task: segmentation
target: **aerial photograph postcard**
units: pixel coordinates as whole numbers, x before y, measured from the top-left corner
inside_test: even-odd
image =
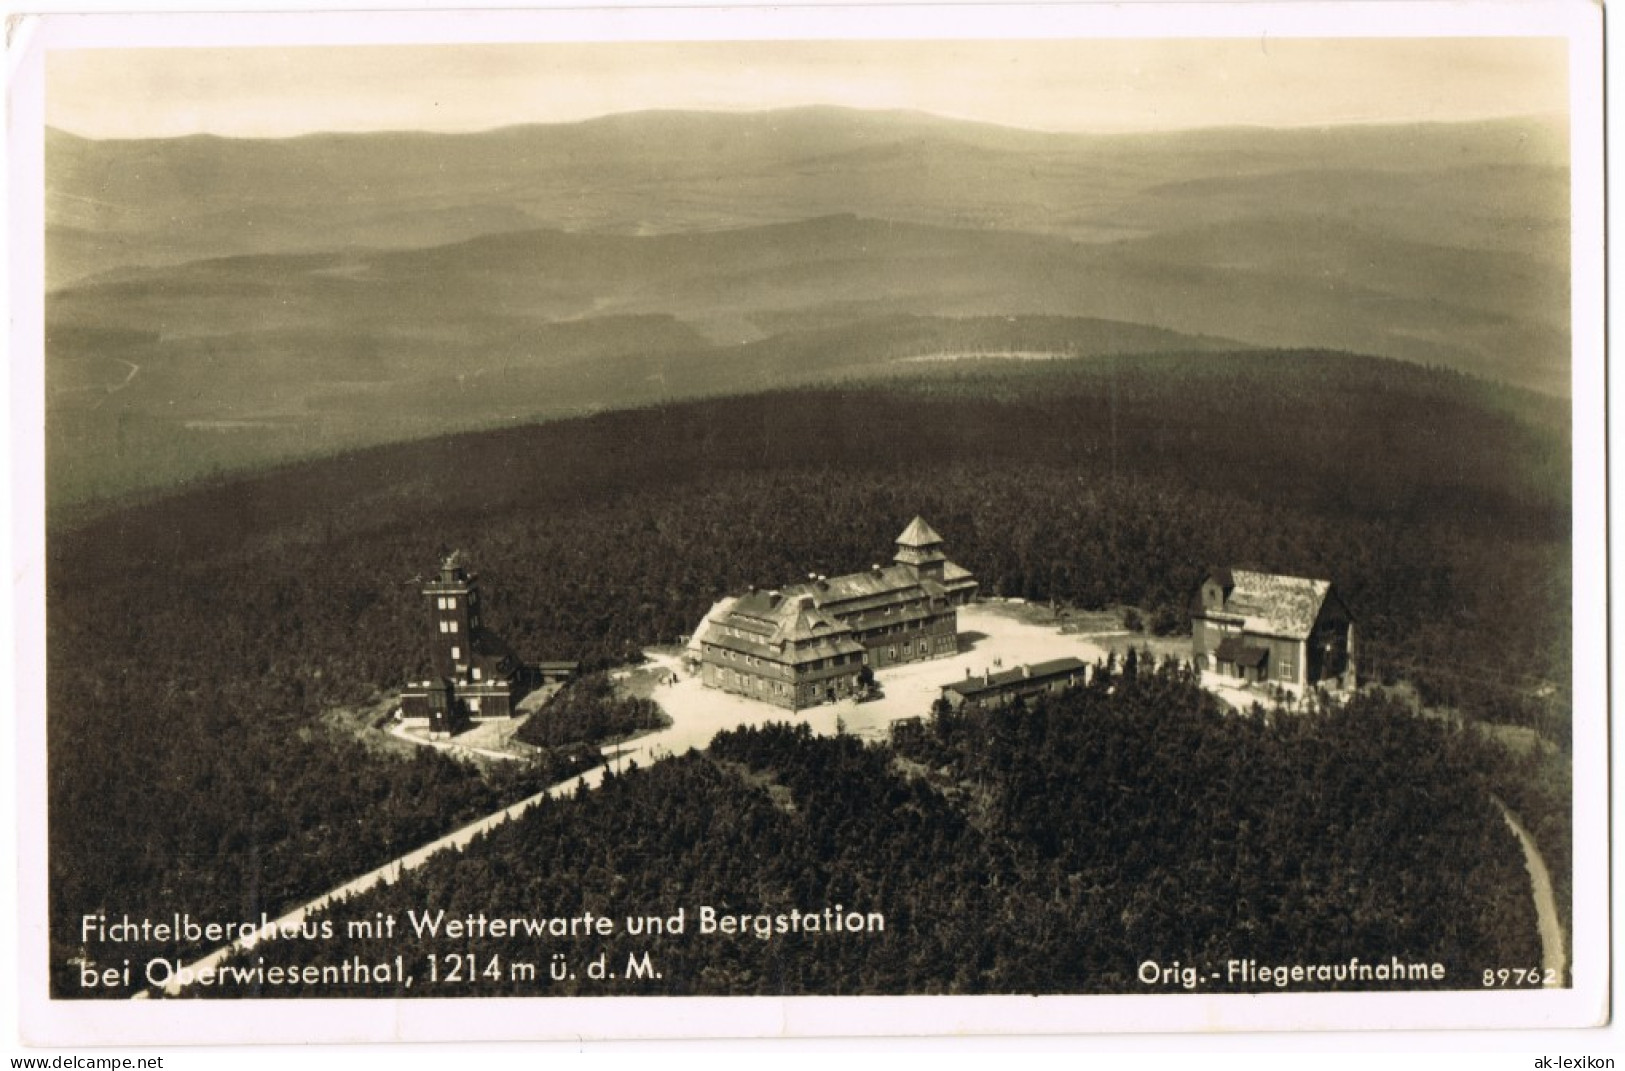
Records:
[[[1116,9],[897,9],[881,35],[839,10],[353,16],[52,16],[35,23],[10,137],[36,160],[12,344],[37,388],[13,399],[17,537],[22,1029],[39,1044],[98,1033],[133,1042],[1597,1025],[1608,1020],[1600,267],[1600,12],[1589,5],[1416,5],[1380,35],[1336,5],[1213,6],[1178,37]]]

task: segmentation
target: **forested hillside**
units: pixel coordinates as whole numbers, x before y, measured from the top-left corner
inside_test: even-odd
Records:
[[[402,275],[417,292],[401,303],[409,310],[375,309],[368,314],[319,276],[305,290],[327,306],[320,323],[276,330],[264,325],[264,279],[236,302],[242,316],[260,327],[242,338],[201,333],[160,340],[160,332],[101,326],[50,329],[47,494],[53,513],[110,509],[134,491],[172,493],[202,478],[391,441],[565,418],[599,411],[824,382],[861,374],[895,374],[937,357],[1013,352],[1056,357],[1221,351],[1239,344],[1117,321],[1061,316],[928,316],[879,313],[903,305],[869,302],[863,310],[798,307],[755,315],[771,336],[714,343],[669,314],[608,314],[539,324],[508,317],[482,277],[467,278],[457,318],[444,312],[451,280],[409,270]],[[197,322],[197,310],[185,307],[184,291],[160,291],[163,322]],[[220,288],[246,269],[217,265],[198,273],[203,286]],[[610,278],[599,282],[643,295],[663,286]],[[594,302],[591,288],[574,278],[564,283],[575,300]],[[912,273],[942,286],[942,262]],[[369,339],[362,323],[387,327],[389,340]],[[277,284],[275,291],[292,301],[293,286]],[[863,235],[847,233],[848,245],[863,246]],[[839,259],[823,270],[840,277]]]
[[[1440,365],[1562,397],[1570,391],[1569,179],[1566,123],[1549,119],[1282,129],[1252,127],[1107,136],[1035,132],[907,114],[816,108],[754,113],[647,113],[466,134],[340,133],[282,139],[186,138],[98,142],[51,130],[46,143],[46,425],[51,505],[107,504],[223,473],[387,443],[715,393],[787,388],[822,374],[935,353],[957,335],[1043,338],[1056,353],[1176,352],[1223,347],[1337,349]]]
[[[1412,681],[1429,701],[1458,705],[1470,719],[1528,724],[1565,749],[1570,655],[1568,433],[1562,407],[1449,372],[1327,354],[1203,355],[952,368],[891,382],[720,399],[368,451],[183,494],[49,533],[48,618],[52,919],[56,967],[74,953],[80,913],[97,910],[255,917],[357,873],[479,808],[528,790],[541,774],[486,785],[469,769],[422,758],[412,765],[334,737],[321,716],[336,705],[372,702],[429,666],[419,577],[444,545],[464,548],[484,580],[485,619],[527,658],[579,658],[601,667],[687,634],[715,598],[748,585],[863,567],[884,553],[910,515],[924,514],[988,592],[1095,607],[1125,603],[1178,619],[1206,567],[1218,563],[1333,579],[1356,617],[1366,678]]]
[[[1485,793],[1498,761],[1471,738],[1373,698],[1342,711],[1274,720],[1227,717],[1183,670],[1124,667],[1071,694],[936,722],[907,747],[866,746],[851,737],[815,738],[784,724],[721,734],[703,757],[698,754],[608,780],[601,790],[534,810],[473,847],[329,913],[341,935],[345,919],[444,912],[449,919],[604,915],[616,921],[605,936],[427,937],[337,942],[334,951],[375,964],[402,954],[416,977],[414,986],[233,986],[199,995],[416,996],[615,994],[689,995],[1183,992],[1178,983],[1144,984],[1140,963],[1199,965],[1203,992],[1268,991],[1276,986],[1229,977],[1229,962],[1440,962],[1446,976],[1404,988],[1479,988],[1485,965],[1539,962],[1533,915],[1519,850]],[[836,908],[884,915],[884,932],[701,931],[700,908],[755,918]],[[627,933],[626,918],[673,917],[685,909],[682,935]],[[309,951],[277,947],[238,962],[299,965]],[[1292,984],[1293,989],[1378,989],[1398,987],[1369,980]],[[659,978],[628,978],[625,966],[647,952]],[[583,968],[601,954],[618,977],[594,981]],[[448,981],[448,965],[470,956],[481,972]],[[577,975],[555,982],[545,969],[557,954]],[[512,974],[514,963],[538,964],[536,976]]]

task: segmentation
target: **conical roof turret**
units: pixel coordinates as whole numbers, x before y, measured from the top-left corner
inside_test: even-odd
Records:
[[[943,539],[922,517],[917,515],[897,538],[896,543],[900,546],[922,548],[943,544]]]
[[[921,517],[917,516],[897,538],[897,551],[894,560],[897,564],[912,567],[916,572],[916,576],[923,574],[940,579],[941,567],[947,559],[942,547],[944,541]]]

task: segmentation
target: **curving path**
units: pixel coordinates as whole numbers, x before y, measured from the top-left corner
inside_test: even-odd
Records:
[[[410,733],[405,726],[397,722],[388,731],[391,736],[411,744],[443,751],[453,755],[464,756],[477,756],[496,760],[515,761],[522,757],[517,754],[470,746],[449,740],[431,740],[423,736]]]
[[[1539,935],[1542,947],[1542,973],[1551,972],[1556,981],[1554,985],[1560,987],[1565,984],[1567,967],[1564,938],[1549,872],[1534,840],[1515,815],[1502,801],[1492,796],[1492,800],[1500,810],[1505,821],[1518,839],[1523,850],[1526,868],[1530,872],[1532,889],[1537,915]]]

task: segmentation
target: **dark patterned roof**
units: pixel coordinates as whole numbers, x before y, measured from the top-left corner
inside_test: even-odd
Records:
[[[1230,570],[1232,584],[1222,610],[1206,611],[1207,615],[1238,621],[1245,632],[1295,639],[1305,639],[1311,632],[1331,586],[1329,581],[1285,576],[1240,570]]]
[[[782,663],[799,663],[842,654],[859,654],[865,649],[853,638],[849,627],[830,615],[816,608],[809,596],[772,592],[754,592],[733,600],[724,600],[716,605],[699,630],[697,641]]]
[[[811,597],[817,606],[830,608],[834,612],[844,614],[864,609],[871,605],[883,605],[927,597],[912,571],[906,566],[894,565],[882,569],[850,574],[796,585],[786,590],[786,595],[794,597]]]

